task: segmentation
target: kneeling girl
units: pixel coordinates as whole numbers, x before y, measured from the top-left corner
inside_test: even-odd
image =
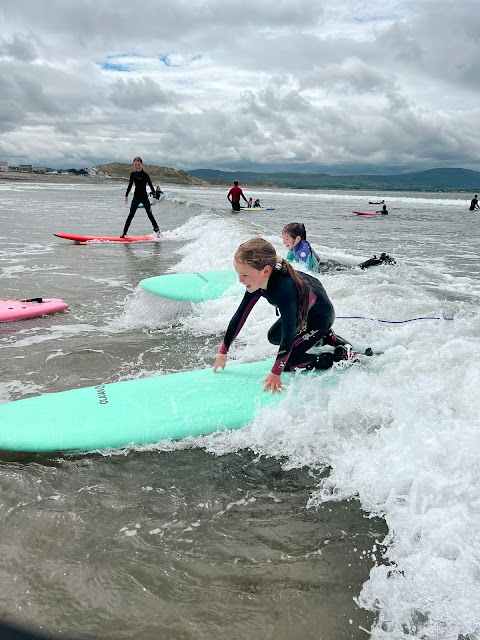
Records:
[[[239,280],[246,288],[245,295],[230,322],[214,364],[214,371],[225,366],[229,347],[240,331],[255,304],[263,297],[278,310],[280,317],[268,331],[268,340],[279,347],[276,359],[270,373],[264,381],[264,391],[269,389],[273,392],[282,390],[281,375],[283,371],[292,371],[296,369],[328,369],[337,361],[348,359],[350,354],[348,343],[342,339],[338,339],[331,329],[335,316],[333,305],[321,283],[314,277],[304,273],[295,271],[285,260],[278,256],[273,245],[261,238],[254,238],[240,245],[234,256],[234,267],[238,274]],[[323,338],[325,343],[336,347],[333,353],[310,354],[306,352]]]

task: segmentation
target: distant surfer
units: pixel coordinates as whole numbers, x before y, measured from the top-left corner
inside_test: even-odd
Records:
[[[246,291],[240,304],[229,324],[215,361],[213,371],[225,368],[229,348],[241,329],[254,306],[262,296],[279,311],[280,317],[272,326],[268,332],[268,339],[271,344],[280,345],[273,367],[264,382],[264,391],[281,392],[282,388],[281,375],[283,371],[292,371],[298,369],[328,369],[336,362],[348,360],[352,357],[351,346],[347,341],[334,334],[332,327],[335,316],[334,308],[325,290],[319,280],[307,274],[294,270],[288,262],[277,255],[275,247],[262,238],[253,238],[239,246],[234,257],[234,267],[241,283],[245,285]],[[320,341],[334,347],[334,351],[317,354],[306,353]]]
[[[383,215],[388,215],[388,211],[386,205],[383,205],[382,210],[375,213],[379,213]]]
[[[248,206],[248,202],[243,193],[243,190],[239,187],[239,183],[235,180],[233,186],[228,193],[227,198],[232,206],[232,211],[239,212],[240,210],[240,197],[242,197]]]
[[[380,205],[378,204],[383,204],[385,203],[383,199],[382,201],[378,202],[369,201],[369,204]]]
[[[470,207],[469,210],[472,211],[479,209],[480,209],[477,196],[476,193],[474,197],[471,201]]]
[[[164,193],[161,189],[159,185],[157,185],[156,189],[155,187],[155,192],[150,191],[149,194],[149,196],[154,196],[158,202],[158,199],[159,201],[161,195]]]
[[[358,265],[361,269],[365,269],[370,267],[379,265],[384,264],[396,264],[395,260],[385,253],[383,251],[378,258],[375,253],[373,257]]]
[[[153,227],[155,233],[159,233],[159,227],[155,219],[152,214],[150,202],[147,193],[147,185],[149,186],[152,193],[156,193],[148,174],[144,171],[143,158],[136,156],[133,161],[134,170],[130,175],[130,179],[125,196],[125,204],[128,204],[128,196],[134,183],[135,189],[130,208],[129,214],[125,223],[121,238],[125,237],[135,214],[139,204],[143,204],[144,208]],[[153,205],[156,205],[156,196],[153,196]]]

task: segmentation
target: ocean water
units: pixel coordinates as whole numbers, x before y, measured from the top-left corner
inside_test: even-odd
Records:
[[[231,214],[224,188],[170,186],[154,213],[162,229],[177,233],[177,239],[137,245],[78,245],[53,237],[53,232],[120,234],[126,214],[123,184],[22,184],[0,183],[0,297],[60,296],[71,305],[67,312],[37,319],[0,325],[0,402],[83,386],[211,366],[238,298],[230,297],[195,305],[168,302],[138,289],[140,279],[163,273],[230,268],[237,244],[257,234],[267,238],[285,256],[280,229],[290,221],[304,221],[311,243],[322,258],[339,261],[352,268],[320,276],[337,310],[336,331],[361,347],[370,346],[381,355],[345,372],[337,385],[325,388],[306,375],[296,397],[286,394],[280,405],[257,414],[253,423],[238,431],[173,443],[79,456],[0,453],[0,620],[37,630],[52,638],[239,639],[474,638],[480,635],[480,453],[480,319],[479,214],[467,211],[471,194],[334,192],[245,189],[275,211]],[[265,335],[275,316],[273,308],[260,301],[231,350],[230,359],[244,363],[276,354]],[[376,199],[385,198],[390,215],[365,219],[351,214]],[[354,266],[382,250],[398,263],[362,271]],[[138,211],[130,232],[141,234],[151,231],[144,211]]]

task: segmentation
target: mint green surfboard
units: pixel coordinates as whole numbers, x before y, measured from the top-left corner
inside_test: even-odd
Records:
[[[245,287],[238,282],[238,274],[233,270],[223,270],[221,271],[213,271],[190,273],[167,274],[148,278],[140,281],[140,286],[145,290],[156,295],[174,300],[195,302],[202,302],[219,298],[231,289],[231,295],[244,295]]]
[[[274,360],[228,366],[214,373],[211,368],[106,384],[18,400],[0,405],[0,450],[35,452],[70,451],[90,451],[156,443],[163,440],[210,434],[220,430],[237,429],[251,422],[258,409],[277,404],[283,395],[263,391],[262,381],[269,373]],[[319,384],[334,384],[341,370],[324,372],[313,372],[305,375],[317,375]],[[291,382],[294,374],[284,372],[282,379],[286,386]]]

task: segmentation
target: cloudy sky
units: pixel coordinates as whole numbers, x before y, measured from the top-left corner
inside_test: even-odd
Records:
[[[389,172],[460,166],[480,171],[479,135],[480,113],[480,37],[478,0],[191,0],[145,0],[135,3],[116,0],[0,0],[0,159],[13,164],[25,162],[56,167],[85,167],[107,162],[129,162],[138,154],[148,163],[187,169],[326,171],[330,173]]]

